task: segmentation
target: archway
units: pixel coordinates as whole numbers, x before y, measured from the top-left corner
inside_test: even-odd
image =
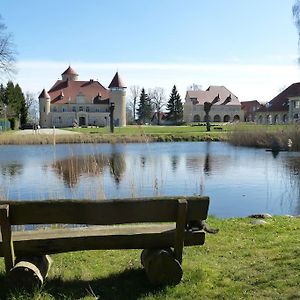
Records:
[[[283,123],[287,123],[288,119],[287,114],[284,114],[282,119]]]
[[[225,115],[223,119],[224,122],[229,122],[230,120],[230,116],[229,115]]]
[[[200,116],[199,115],[195,115],[194,118],[194,120],[192,121],[196,122],[200,122]]]
[[[80,117],[79,118],[79,126],[85,126],[86,124],[86,117],[82,116]]]
[[[238,122],[236,121],[240,121],[240,116],[239,115],[235,115],[233,119],[233,121]]]
[[[221,118],[220,115],[215,115],[213,120],[215,121],[213,122],[221,122]]]

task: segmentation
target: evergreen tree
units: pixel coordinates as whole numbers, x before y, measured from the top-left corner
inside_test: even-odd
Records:
[[[152,114],[152,109],[151,102],[144,88],[143,88],[140,95],[139,101],[139,105],[137,111],[138,116],[140,121],[144,124],[150,121]]]
[[[183,107],[180,95],[179,94],[175,85],[174,85],[172,89],[172,91],[169,100],[167,104],[167,118],[177,123],[178,122],[182,120],[183,114]]]

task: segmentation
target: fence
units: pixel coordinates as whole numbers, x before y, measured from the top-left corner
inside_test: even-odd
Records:
[[[10,129],[10,122],[8,120],[4,119],[0,119],[0,132],[6,131]]]

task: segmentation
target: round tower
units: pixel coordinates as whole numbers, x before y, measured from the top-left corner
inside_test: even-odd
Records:
[[[114,122],[115,126],[119,126],[121,127],[126,126],[126,88],[117,71],[109,86],[110,92],[110,103],[114,103],[115,107],[114,112]]]
[[[41,127],[44,128],[45,128],[49,127],[50,123],[49,125],[50,119],[49,121],[50,105],[50,100],[51,100],[49,95],[45,89],[43,89],[43,90],[39,96],[39,104],[40,120],[39,122]]]
[[[72,81],[76,81],[78,79],[78,75],[74,69],[70,66],[61,74],[62,78],[63,81],[68,80]]]

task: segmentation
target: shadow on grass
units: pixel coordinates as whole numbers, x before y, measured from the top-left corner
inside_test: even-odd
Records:
[[[88,281],[77,278],[70,280],[64,280],[60,278],[53,278],[46,280],[46,283],[38,293],[46,295],[50,295],[55,299],[80,299],[86,296],[90,296],[96,299],[108,299],[106,300],[115,299],[113,300],[122,299],[140,299],[143,295],[156,294],[163,294],[165,289],[163,286],[157,287],[150,284],[143,269],[137,269],[135,270],[126,270],[123,272],[117,274],[113,274],[105,278],[93,279]],[[6,281],[4,274],[0,274],[0,299],[8,299],[12,298],[17,299],[33,299],[32,295],[37,293],[37,291],[30,293],[23,291],[10,289]]]

